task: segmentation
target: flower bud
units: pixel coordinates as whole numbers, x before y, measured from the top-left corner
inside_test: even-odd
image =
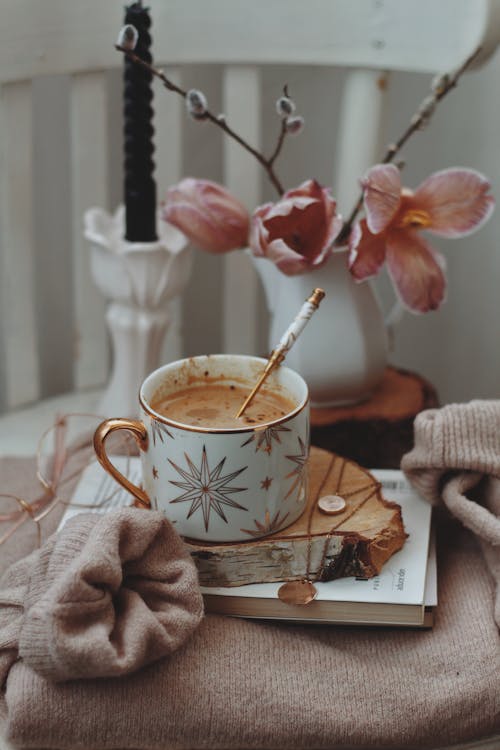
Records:
[[[450,80],[449,74],[445,73],[446,74],[441,74],[434,77],[431,84],[431,90],[436,94],[442,94],[448,85]]]
[[[133,51],[137,44],[139,36],[137,29],[131,24],[127,24],[121,28],[118,37],[117,41],[117,45],[129,51]]]
[[[303,130],[305,122],[303,116],[294,116],[286,118],[286,132],[292,135],[298,135]]]
[[[162,218],[185,234],[196,246],[211,253],[219,254],[243,247],[247,244],[249,225],[249,216],[245,207],[221,185],[208,180],[186,178],[168,190],[166,200],[162,207]]]
[[[278,115],[283,119],[285,119],[294,113],[296,108],[295,102],[290,98],[286,96],[282,96],[276,100],[276,110]]]
[[[196,89],[190,89],[186,95],[186,105],[189,115],[196,119],[204,119],[206,115],[208,107],[207,99],[203,93]]]

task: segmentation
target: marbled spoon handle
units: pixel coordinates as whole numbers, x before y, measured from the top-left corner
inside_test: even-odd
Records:
[[[306,299],[298,314],[288,328],[281,338],[277,346],[272,351],[267,364],[263,372],[258,381],[244,402],[235,417],[240,417],[253,399],[264,381],[272,370],[283,361],[286,355],[297,339],[319,305],[326,293],[320,288],[315,288],[310,297]]]

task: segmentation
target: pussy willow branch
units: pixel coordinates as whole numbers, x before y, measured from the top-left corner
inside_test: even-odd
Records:
[[[225,120],[220,118],[207,109],[201,119],[208,120],[217,126],[237,142],[259,162],[268,174],[269,179],[277,191],[280,196],[285,192],[282,184],[273,168],[274,163],[281,150],[286,134],[286,126],[283,120],[281,124],[281,128],[276,147],[272,155],[268,158],[252,146],[230,127]],[[131,61],[149,71],[152,75],[161,80],[165,88],[178,94],[186,99],[188,92],[169,80],[162,70],[144,61],[132,51],[127,49],[116,43],[115,48],[120,51]]]
[[[419,108],[410,120],[410,124],[404,132],[396,142],[388,146],[386,151],[379,163],[386,164],[392,162],[397,154],[415,132],[422,129],[428,122],[430,118],[430,114],[422,110],[422,103]],[[478,47],[463,63],[455,72],[441,77],[442,85],[436,90],[432,92],[432,94],[436,104],[448,94],[451,89],[455,88],[461,75],[465,72],[477,57],[481,51],[481,47]],[[363,205],[363,201],[364,191],[362,190],[356,203],[351,213],[345,222],[341,231],[335,241],[335,245],[338,246],[345,244],[352,229],[352,226]]]

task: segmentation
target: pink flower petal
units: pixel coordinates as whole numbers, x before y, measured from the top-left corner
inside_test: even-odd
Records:
[[[293,197],[285,197],[275,204],[273,204],[266,217],[266,218],[283,217],[289,216],[293,211],[295,209],[302,211],[311,206],[316,204],[321,205],[321,200],[309,197],[301,196],[297,196]]]
[[[429,212],[431,223],[428,229],[438,235],[450,238],[465,236],[478,229],[489,217],[493,211],[495,202],[493,196],[487,194],[491,186],[488,180],[481,174],[474,170],[462,168],[454,168],[436,172],[424,181],[415,192],[413,199],[414,206]]]
[[[356,280],[362,280],[373,276],[377,274],[385,260],[386,246],[385,235],[375,235],[370,232],[367,227],[367,223],[364,219],[354,225],[349,241],[349,251],[348,266],[351,273]]]
[[[431,247],[416,231],[400,230],[392,230],[387,233],[386,259],[389,272],[403,304],[415,313],[424,313],[438,308],[444,300],[445,296],[446,282],[444,274],[445,263],[444,258]]]
[[[326,235],[324,241],[324,250],[328,250],[328,256],[333,249],[333,244],[335,240],[339,234],[343,226],[343,220],[341,214],[337,214],[329,219],[329,222]]]
[[[200,205],[204,206],[203,199],[205,202],[206,208],[212,212],[212,214],[222,221],[229,221],[235,226],[244,226],[249,224],[248,212],[244,205],[221,186],[217,186],[218,190],[216,192],[212,190],[204,190],[200,196]]]
[[[380,164],[373,167],[369,170],[361,181],[364,192],[364,202],[368,227],[372,234],[377,234],[383,231],[388,226],[398,209],[401,198],[401,183],[399,170],[393,164]]]
[[[225,247],[225,236],[220,232],[220,227],[213,222],[208,215],[202,213],[195,207],[187,203],[176,203],[163,206],[162,219],[176,227],[186,235],[194,245],[213,253],[223,252],[226,249],[231,249]]]
[[[253,254],[257,257],[261,257],[265,256],[269,234],[263,222],[263,219],[273,204],[272,203],[268,203],[257,208],[252,217],[250,227],[249,240],[249,244]]]
[[[278,238],[269,243],[266,253],[267,257],[276,264],[280,271],[287,275],[297,275],[312,269],[306,258],[293,250],[280,238]]]
[[[245,246],[248,242],[249,216],[244,206],[222,186],[211,181],[185,178],[167,191],[166,200],[162,207],[162,218],[179,229],[197,246],[212,253],[222,253]]]
[[[303,197],[308,197],[319,200],[322,200],[325,189],[314,179],[310,179],[303,182],[296,188],[291,189],[286,192],[284,197],[288,197],[292,198],[296,196]]]

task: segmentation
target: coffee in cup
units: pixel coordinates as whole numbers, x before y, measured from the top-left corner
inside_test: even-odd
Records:
[[[235,417],[248,393],[250,387],[232,383],[202,383],[162,396],[153,396],[151,403],[152,409],[162,416],[187,425],[220,428],[238,428],[250,425],[257,425],[281,419],[296,408],[292,396],[271,391],[267,388],[263,388],[258,392],[241,417]]]
[[[266,359],[240,355],[207,355],[178,361],[158,369],[146,378],[140,390],[141,421],[126,419],[108,419],[98,427],[94,439],[97,457],[109,473],[132,493],[140,505],[162,510],[175,525],[181,535],[202,541],[231,542],[255,539],[277,531],[293,523],[303,512],[307,500],[309,435],[309,406],[307,386],[301,376],[283,365],[272,372],[261,390],[241,417],[234,417],[265,367]],[[114,467],[106,453],[104,444],[108,433],[119,429],[131,430],[140,448],[143,472],[143,488],[135,486]]]

